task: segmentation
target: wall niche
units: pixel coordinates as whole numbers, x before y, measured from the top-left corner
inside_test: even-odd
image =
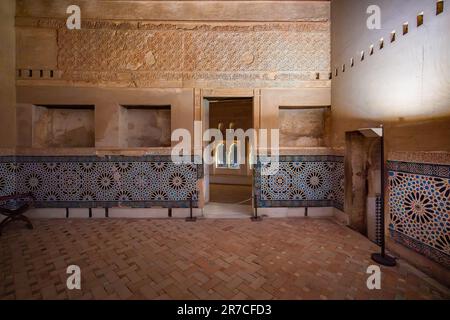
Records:
[[[327,145],[327,138],[329,130],[330,112],[330,107],[286,107],[280,106],[279,109],[280,147],[323,147]]]
[[[33,147],[42,148],[74,148],[95,147],[95,105],[33,105],[33,134],[32,143]]]
[[[129,148],[152,147],[171,147],[171,106],[169,105],[156,106],[146,105],[121,105],[120,124],[120,134],[121,146]]]

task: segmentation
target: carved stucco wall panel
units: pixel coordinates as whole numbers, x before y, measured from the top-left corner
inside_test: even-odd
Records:
[[[58,62],[59,67],[64,71],[100,71],[113,72],[136,71],[174,71],[182,69],[182,36],[175,31],[153,32],[134,30],[108,30],[104,29],[96,30],[80,30],[74,31],[61,28],[58,32],[58,45],[59,49]],[[146,57],[147,53],[152,53],[156,63],[148,64]]]
[[[321,74],[321,80],[316,82],[316,86],[329,86],[328,75],[330,68],[330,22],[259,23],[173,23],[102,21],[83,21],[82,30],[67,30],[63,21],[52,19],[18,19],[17,24],[39,28],[54,28],[57,32],[57,59],[59,80],[71,84],[106,85],[130,87],[156,87],[160,86],[193,87],[197,86],[218,87],[285,87],[308,86],[304,82],[316,80],[316,72]]]

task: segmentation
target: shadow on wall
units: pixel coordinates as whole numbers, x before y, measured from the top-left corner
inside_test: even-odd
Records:
[[[450,123],[450,116],[444,117],[430,119],[422,119],[408,120],[388,121],[384,122],[359,118],[347,118],[340,121],[336,118],[333,124],[334,128],[333,139],[339,141],[338,145],[344,145],[344,141],[340,136],[340,132],[355,130],[368,127],[377,127],[383,123],[385,127],[385,145],[386,153],[393,151],[450,151]]]
[[[410,0],[407,5],[402,0],[378,0],[375,4],[381,7],[382,25],[380,30],[369,30],[366,25],[368,16],[365,9],[374,2],[369,0],[352,1],[348,0],[332,1],[332,59],[334,75],[332,85],[332,105],[333,145],[344,146],[344,133],[361,127],[376,126],[383,122],[387,129],[387,150],[423,150],[427,151],[442,150],[450,150],[449,134],[450,104],[450,61],[447,56],[450,49],[450,34],[442,31],[450,29],[450,12],[447,8],[448,1],[444,1],[444,10],[439,13],[437,1]]]

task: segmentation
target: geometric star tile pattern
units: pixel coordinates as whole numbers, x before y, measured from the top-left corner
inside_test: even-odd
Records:
[[[394,239],[431,258],[445,265],[450,268],[450,178],[448,166],[390,162],[389,181],[390,195],[389,200],[391,221],[390,228]]]
[[[143,157],[114,157],[110,158],[90,157],[16,157],[15,162],[4,162],[0,164],[0,193],[5,194],[11,194],[14,190],[20,193],[32,192],[36,200],[35,207],[86,207],[123,205],[138,206],[147,206],[153,204],[172,206],[186,206],[189,199],[197,200],[197,181],[201,174],[201,166],[193,163],[186,163],[178,164],[171,162],[170,157],[150,156]]]
[[[260,158],[255,169],[255,183],[259,206],[264,207],[336,207],[342,210],[344,201],[344,170],[343,157],[327,156],[280,156],[278,168],[272,174],[266,175],[270,172],[272,164],[268,158]]]

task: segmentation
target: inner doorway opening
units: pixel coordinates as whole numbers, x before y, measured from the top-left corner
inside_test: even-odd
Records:
[[[243,98],[228,98],[205,98],[204,105],[204,113],[203,120],[205,129],[217,129],[221,131],[224,138],[223,141],[217,141],[214,150],[214,164],[205,166],[205,202],[204,215],[208,217],[219,218],[238,218],[249,217],[253,214],[252,203],[252,195],[253,169],[249,162],[251,151],[250,143],[247,138],[244,146],[238,145],[243,142],[236,140],[230,144],[226,144],[226,129],[232,129],[236,130],[241,129],[245,132],[249,129],[253,128],[253,98],[249,97]],[[245,163],[241,164],[238,163],[238,151],[242,146],[245,150]]]
[[[371,240],[373,243],[381,244],[381,192],[382,188],[381,173],[381,168],[383,164],[381,162],[381,138],[374,136],[365,136],[359,131],[346,132],[346,154],[345,158],[346,164],[345,196],[346,210],[349,220],[349,226]]]

